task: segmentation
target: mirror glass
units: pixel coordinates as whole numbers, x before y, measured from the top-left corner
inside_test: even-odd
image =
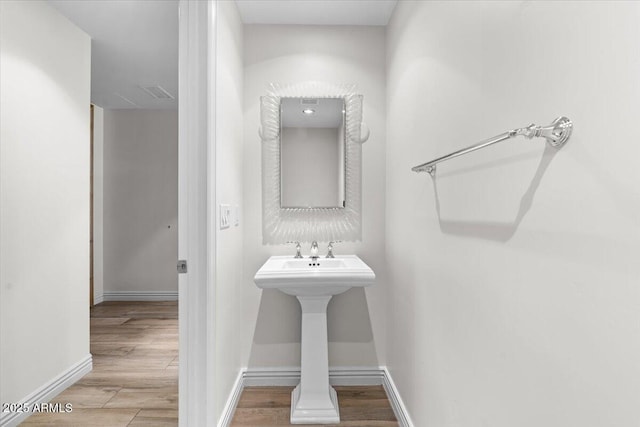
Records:
[[[296,98],[281,98],[280,115],[281,208],[343,208],[345,204],[345,128],[344,124],[345,112],[344,98]]]

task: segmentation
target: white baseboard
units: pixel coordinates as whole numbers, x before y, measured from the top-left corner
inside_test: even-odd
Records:
[[[104,302],[104,294],[99,294],[101,295],[94,295],[94,299],[93,304],[96,305],[101,303]]]
[[[395,385],[386,367],[372,368],[350,367],[338,367],[329,369],[330,384],[339,386],[360,385],[382,385],[387,394],[395,415],[401,427],[413,427],[413,424]],[[296,386],[300,380],[300,367],[294,367],[290,368],[245,368],[241,370],[232,389],[222,414],[218,423],[218,427],[226,427],[230,426],[239,399],[244,387],[251,386]]]
[[[178,300],[178,291],[105,291],[103,295],[103,301],[174,301]]]
[[[230,426],[241,394],[244,387],[244,372],[242,369],[238,374],[238,375],[230,393],[224,408],[220,419],[217,425],[219,427],[226,427]]]
[[[415,427],[412,421],[401,397],[389,372],[386,366],[381,368],[383,375],[383,386],[389,399],[395,415],[401,427]]]
[[[47,403],[92,370],[92,356],[89,354],[81,360],[57,376],[47,384],[45,384],[17,403],[23,404],[23,407],[30,408],[37,403]],[[2,413],[0,416],[0,426],[5,427],[14,427],[18,425],[28,417],[31,413],[20,413],[15,412],[11,413]]]
[[[289,368],[250,368],[243,371],[244,386],[296,386],[300,381],[300,367],[291,367]],[[383,385],[382,373],[381,369],[377,368],[343,367],[337,367],[329,369],[330,385]]]

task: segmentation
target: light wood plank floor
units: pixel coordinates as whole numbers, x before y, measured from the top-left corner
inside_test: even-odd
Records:
[[[60,426],[77,427],[104,426],[113,427],[128,426],[137,427],[144,426],[161,427],[178,425],[178,337],[177,302],[107,302],[94,306],[91,310],[91,352],[93,356],[93,371],[55,398],[52,403],[72,403],[73,411],[69,413],[41,413],[32,415],[20,426]],[[237,427],[265,427],[289,425],[290,395],[293,387],[246,387],[242,394],[231,425]],[[399,426],[382,386],[368,387],[337,387],[341,419],[339,426],[362,427],[394,427]]]
[[[335,386],[338,396],[341,422],[335,426],[362,427],[398,427],[398,423],[386,394],[382,386]],[[232,423],[232,427],[264,427],[289,426],[291,393],[294,387],[246,387],[241,396]]]
[[[107,426],[111,427],[130,426],[151,426],[155,427],[178,426],[178,313],[177,302],[106,302],[95,306],[91,310],[91,352],[93,356],[93,371],[55,398],[54,403],[72,403],[73,411],[69,413],[37,413],[28,418],[21,426]]]

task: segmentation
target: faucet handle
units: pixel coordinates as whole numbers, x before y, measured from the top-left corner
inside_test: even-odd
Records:
[[[298,259],[299,258],[303,258],[301,254],[301,246],[299,242],[297,241],[288,241],[285,243],[294,244],[295,244],[296,253],[294,257],[294,258]]]
[[[340,241],[330,241],[328,245],[328,251],[326,257],[327,258],[335,258],[335,256],[333,254],[333,244],[342,242]]]

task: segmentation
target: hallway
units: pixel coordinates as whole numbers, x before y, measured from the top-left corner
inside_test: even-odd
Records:
[[[93,371],[55,398],[51,403],[70,403],[74,406],[72,412],[33,414],[21,426],[74,426],[108,425],[113,427],[124,426],[177,426],[178,420],[178,301],[163,302],[105,302],[91,308],[91,352],[93,356]]]

